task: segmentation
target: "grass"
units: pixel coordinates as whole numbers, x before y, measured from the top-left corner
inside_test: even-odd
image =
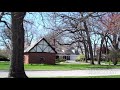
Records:
[[[25,65],[25,69],[28,70],[32,70],[30,69],[37,70],[83,70],[87,69],[85,70],[90,69],[107,69],[120,68],[120,65],[115,65],[117,66],[112,65],[108,66],[110,65],[97,65],[83,64],[61,64],[53,65],[39,64],[32,64],[34,65],[27,64],[29,65]]]
[[[8,70],[9,68],[9,62],[0,62],[0,70]]]
[[[52,65],[40,64],[36,64],[30,65],[32,64],[29,64],[25,65],[25,70],[78,70],[93,69],[108,69],[119,68],[120,70],[120,65],[115,65],[117,66],[112,65],[108,66],[110,65],[97,65],[83,64],[62,64]],[[120,78],[120,75],[110,75],[108,76],[66,76],[60,77],[62,76],[54,77],[32,77],[35,78]],[[9,68],[9,62],[0,62],[0,70],[8,70]]]
[[[97,65],[83,64],[66,64],[62,63],[64,64],[49,65],[45,64],[31,64],[33,65],[29,64],[23,65],[25,66],[25,70],[78,70],[93,69],[107,69],[120,68],[120,65],[115,65],[117,66],[112,65],[108,66],[110,65]],[[9,66],[9,62],[0,62],[0,70],[8,70]]]

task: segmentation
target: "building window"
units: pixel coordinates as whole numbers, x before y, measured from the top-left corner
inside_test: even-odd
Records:
[[[63,59],[70,60],[70,56],[63,56]]]
[[[59,59],[59,56],[56,56],[56,59]]]
[[[70,56],[67,56],[67,60],[70,60]]]
[[[66,56],[63,56],[63,59],[66,59]]]

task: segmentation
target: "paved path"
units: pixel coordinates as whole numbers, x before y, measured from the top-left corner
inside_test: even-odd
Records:
[[[28,77],[39,77],[37,78],[42,77],[49,77],[64,76],[98,76],[113,75],[120,75],[120,69],[102,69],[104,70],[97,69],[99,70],[95,69],[97,70],[76,70],[62,71],[25,71]],[[0,78],[3,78],[7,77],[8,73],[8,71],[0,71]]]

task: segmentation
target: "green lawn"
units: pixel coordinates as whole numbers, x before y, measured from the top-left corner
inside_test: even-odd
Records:
[[[25,69],[28,70],[32,70],[30,69],[37,70],[76,70],[89,69],[107,69],[116,68],[120,68],[120,66],[116,66],[110,65],[112,66],[106,65],[97,65],[83,64],[64,64],[50,65],[41,64],[43,65],[39,64],[29,65],[31,64],[28,65],[25,65]]]
[[[76,70],[91,69],[109,69],[116,68],[120,68],[120,65],[115,65],[117,66],[112,65],[108,66],[110,65],[97,65],[83,64],[59,64],[53,65],[39,64],[31,64],[33,65],[29,64],[26,64],[25,66],[25,70]],[[9,66],[9,62],[0,62],[0,70],[8,70]]]
[[[8,70],[9,66],[9,62],[0,62],[0,70]]]

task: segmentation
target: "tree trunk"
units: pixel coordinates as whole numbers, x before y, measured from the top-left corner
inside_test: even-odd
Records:
[[[112,61],[114,65],[117,65],[118,62],[117,57],[113,57],[115,58],[112,58]]]
[[[106,48],[106,60],[109,61],[109,56],[108,58],[109,51],[107,43],[108,43],[108,38],[105,38]]]
[[[13,45],[12,50],[12,54],[10,66],[9,72],[9,76],[7,77],[18,78],[27,78],[27,77],[24,70],[24,31],[23,24],[23,20],[26,14],[26,12],[11,12],[12,24],[12,47]]]
[[[118,48],[119,50],[118,45],[119,40],[117,43],[117,34],[113,34],[113,39],[112,43],[114,48],[116,52],[118,52]],[[119,53],[116,53],[116,58],[114,54],[114,57],[112,59],[113,64],[116,65],[118,61],[117,58],[118,55],[117,54]]]
[[[95,58],[96,47],[95,40],[94,43],[94,54],[93,54]]]
[[[91,42],[90,36],[87,25],[86,26],[86,22],[84,22],[84,27],[86,31],[87,38],[88,46],[89,44],[90,57],[91,61],[90,64],[94,65],[93,52]]]
[[[117,41],[117,35],[115,34],[113,34],[113,39],[112,43],[115,50],[119,49],[118,48]]]
[[[88,50],[86,46],[85,41],[83,41],[83,43],[85,51],[85,61],[87,64],[88,60],[87,62],[88,54]]]
[[[100,64],[101,59],[102,47],[104,41],[104,37],[102,37],[100,47],[98,58],[98,62],[99,66],[101,63]]]

